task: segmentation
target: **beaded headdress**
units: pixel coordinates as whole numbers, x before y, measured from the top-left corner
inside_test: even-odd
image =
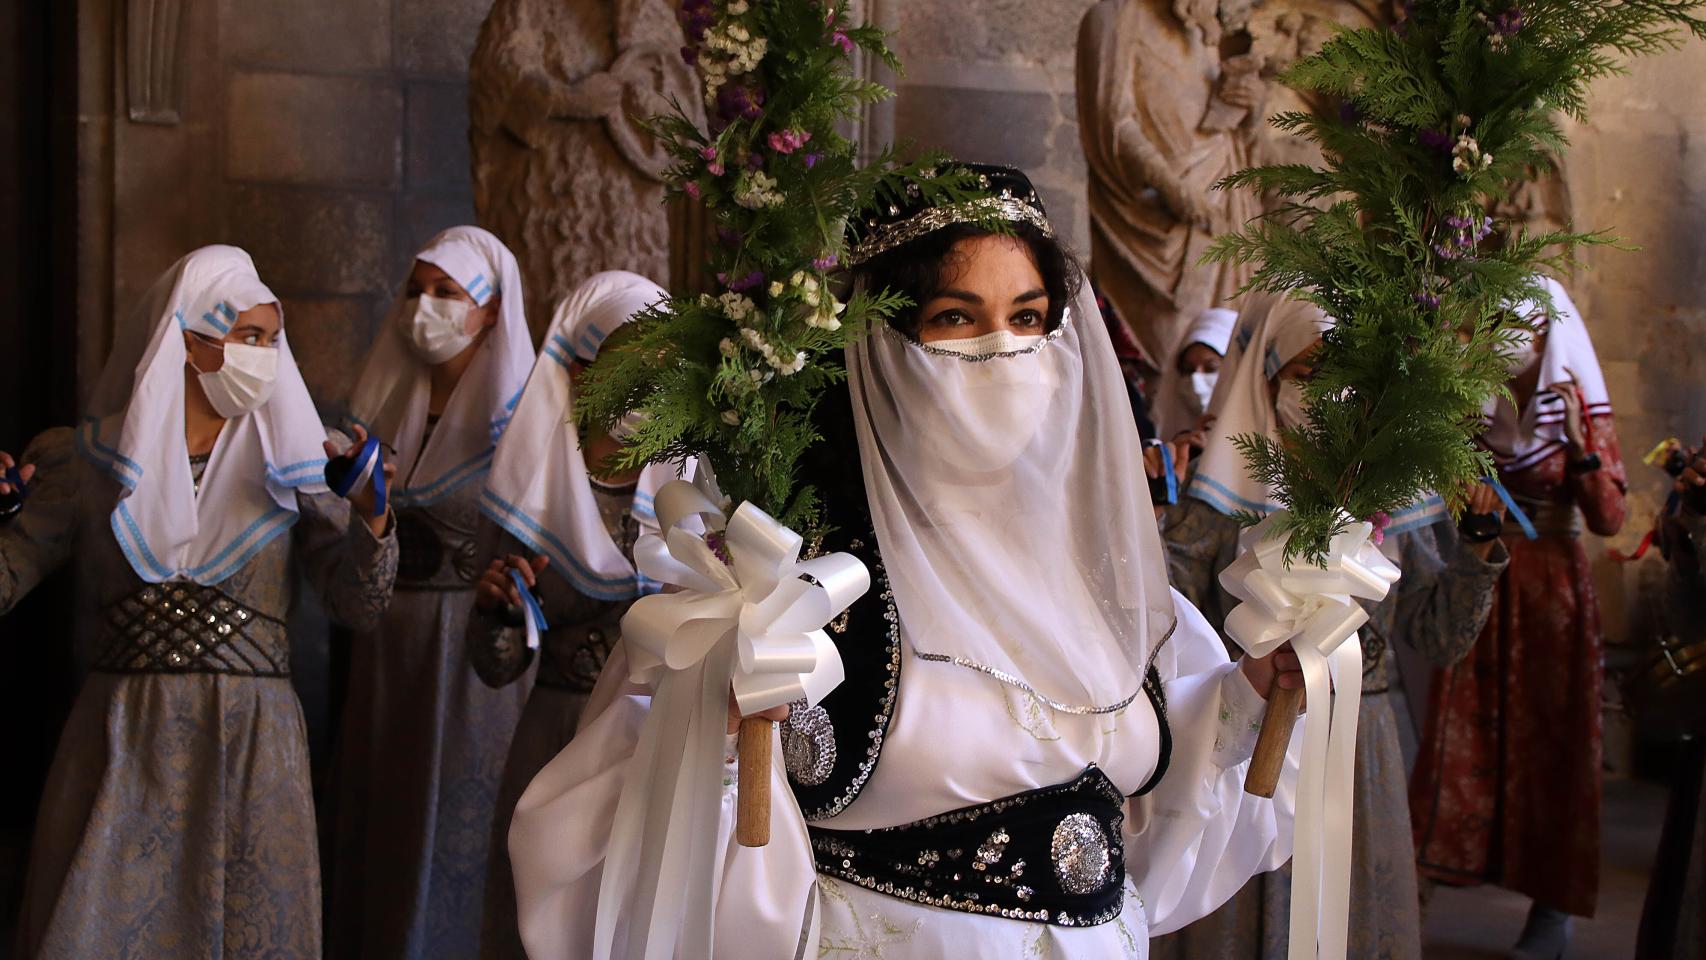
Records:
[[[848,258],[849,266],[855,266],[912,240],[957,223],[985,222],[994,219],[1031,224],[1047,236],[1055,235],[1035,189],[1023,171],[1007,166],[964,163],[955,166],[978,174],[978,185],[989,192],[987,196],[947,203],[929,203],[917,182],[907,182],[903,198],[882,197],[858,216],[852,225],[853,241]]]

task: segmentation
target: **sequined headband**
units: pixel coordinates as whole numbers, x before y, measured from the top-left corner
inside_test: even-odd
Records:
[[[1005,221],[1030,223],[1046,236],[1053,237],[1054,232],[1045,215],[1036,207],[1022,200],[1007,196],[991,196],[928,208],[909,218],[884,225],[850,250],[848,260],[849,266],[855,266],[896,247],[952,224],[986,221],[992,213]]]

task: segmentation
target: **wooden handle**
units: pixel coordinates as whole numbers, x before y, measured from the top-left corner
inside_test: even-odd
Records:
[[[768,844],[770,832],[770,779],[772,744],[774,725],[772,721],[757,716],[742,719],[739,729],[737,749],[738,759],[736,839],[739,844],[749,847],[761,847]]]
[[[1277,678],[1268,691],[1264,719],[1245,782],[1245,790],[1249,794],[1265,798],[1273,798],[1286,757],[1291,737],[1305,691],[1301,688],[1283,688],[1278,686]]]

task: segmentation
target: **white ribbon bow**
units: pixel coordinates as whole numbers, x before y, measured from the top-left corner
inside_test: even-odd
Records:
[[[651,707],[625,780],[600,883],[593,958],[673,958],[710,958],[728,695],[731,685],[743,716],[802,699],[814,705],[844,679],[842,662],[823,627],[870,588],[869,572],[855,557],[837,553],[799,562],[803,539],[750,503],[743,503],[727,523],[714,501],[691,483],[673,480],[658,491],[655,501],[663,537],[644,535],[635,546],[635,563],[641,574],[679,590],[638,599],[622,619],[622,640],[630,662],[630,679],[654,687]],[[703,517],[711,538],[681,525],[694,516]],[[710,542],[718,532],[727,563]],[[636,905],[628,916],[618,916],[624,902]]]
[[[1369,618],[1357,600],[1381,601],[1399,578],[1401,571],[1370,542],[1371,524],[1354,522],[1332,540],[1324,568],[1298,562],[1288,569],[1283,560],[1285,539],[1273,535],[1286,514],[1281,510],[1240,534],[1240,556],[1219,575],[1222,586],[1242,602],[1226,617],[1225,630],[1250,656],[1264,657],[1290,640],[1304,674],[1307,704],[1295,826],[1288,960],[1342,960],[1346,956],[1356,729],[1361,692],[1362,656],[1356,632]]]

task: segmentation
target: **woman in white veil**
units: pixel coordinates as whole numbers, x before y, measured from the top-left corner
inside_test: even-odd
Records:
[[[242,249],[215,245],[189,253],[157,280],[123,323],[82,425],[38,435],[21,457],[29,489],[20,513],[0,525],[0,613],[73,557],[78,567],[78,660],[87,673],[69,716],[41,799],[19,927],[18,955],[31,958],[264,956],[292,960],[321,957],[320,873],[304,720],[291,680],[286,623],[298,570],[307,574],[334,619],[357,630],[373,626],[387,605],[396,568],[396,540],[369,490],[352,493],[349,503],[327,491],[326,457],[347,449],[343,437],[327,438],[292,357],[280,305]]]
[[[899,204],[858,224],[853,255],[860,281],[907,293],[917,306],[847,351],[849,391],[826,396],[818,417],[826,438],[802,473],[823,492],[835,528],[822,547],[859,555],[873,575],[873,587],[832,629],[848,678],[818,706],[795,710],[783,724],[770,845],[741,848],[728,836],[734,808],[727,796],[716,851],[715,939],[680,945],[677,957],[782,957],[873,953],[896,959],[1025,955],[1145,957],[1150,934],[1175,928],[1214,908],[1252,875],[1289,857],[1290,787],[1266,801],[1241,790],[1274,661],[1231,666],[1212,628],[1168,589],[1135,427],[1111,346],[1078,270],[1056,240],[1027,179],[1010,168],[980,168],[991,195],[967,205]],[[625,926],[646,909],[641,897],[597,903],[609,824],[648,698],[628,683],[624,650],[615,652],[573,742],[534,780],[519,804],[510,836],[524,942],[534,960],[624,953]],[[593,942],[596,907],[618,914],[615,944]],[[974,225],[992,214],[1010,225],[1007,236]],[[1279,654],[1285,683],[1300,683],[1293,658]]]

